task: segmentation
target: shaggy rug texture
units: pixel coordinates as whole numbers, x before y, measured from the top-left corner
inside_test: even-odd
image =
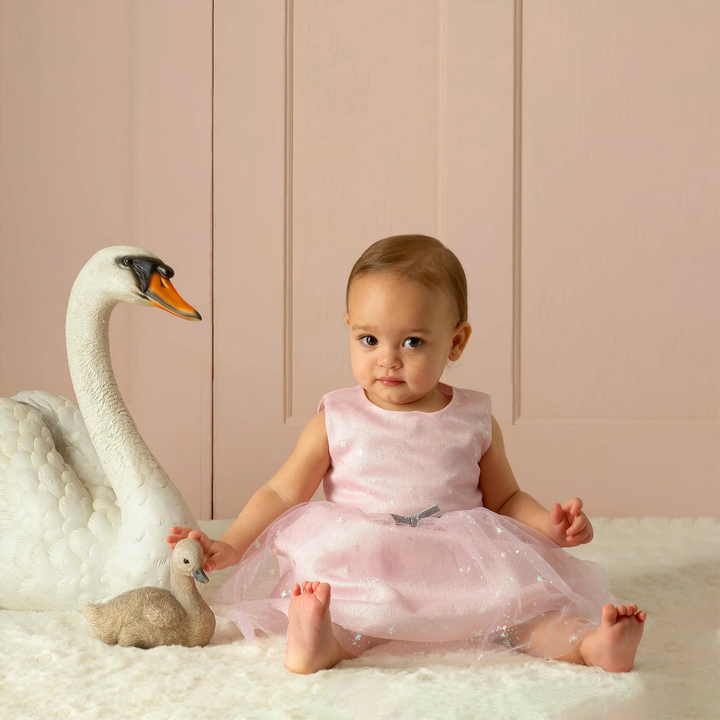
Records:
[[[254,718],[288,720],[312,718],[392,720],[397,719],[587,720],[599,718],[618,720],[720,719],[719,676],[720,550],[718,521],[711,519],[649,519],[593,519],[596,535],[591,544],[569,551],[575,556],[601,563],[610,576],[612,592],[624,603],[634,602],[649,614],[633,672],[615,675],[598,669],[512,654],[478,659],[473,650],[417,655],[399,651],[391,642],[332,669],[309,676],[294,675],[284,667],[285,644],[282,638],[264,639],[257,645],[247,645],[235,627],[221,620],[212,642],[204,648],[162,647],[150,650],[106,646],[95,638],[81,613],[0,611],[0,717],[9,719],[103,719],[120,718],[217,720]],[[208,601],[228,571],[213,574],[203,592]],[[200,523],[215,538],[229,525],[229,520]]]

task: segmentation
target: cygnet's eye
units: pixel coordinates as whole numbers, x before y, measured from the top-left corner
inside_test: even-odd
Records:
[[[128,256],[128,257],[124,257],[122,261],[123,265],[128,266],[130,266],[133,259]]]
[[[189,560],[186,558],[184,558],[184,562],[185,564],[189,564]]]
[[[425,342],[421,338],[415,337],[409,337],[404,341],[403,346],[407,349],[416,349],[420,347]]]
[[[378,342],[374,336],[370,335],[364,335],[359,338],[362,345],[366,347],[375,347]]]

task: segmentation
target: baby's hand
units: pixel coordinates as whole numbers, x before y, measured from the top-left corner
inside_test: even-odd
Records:
[[[183,539],[188,538],[194,539],[200,543],[202,547],[205,560],[203,568],[206,572],[223,569],[238,562],[234,548],[224,541],[215,540],[211,540],[204,532],[185,527],[170,527],[171,534],[165,538],[173,549],[178,542]]]
[[[593,529],[589,519],[582,510],[583,504],[581,498],[572,498],[563,507],[558,503],[554,503],[549,515],[546,531],[547,537],[552,540],[560,547],[573,547],[590,542],[594,535]]]

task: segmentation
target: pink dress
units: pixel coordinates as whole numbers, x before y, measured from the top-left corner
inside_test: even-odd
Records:
[[[219,590],[213,602],[214,612],[235,622],[248,641],[254,641],[256,629],[268,634],[286,634],[292,585],[308,580],[331,583],[330,613],[336,637],[344,648],[358,654],[377,638],[451,647],[472,643],[483,649],[501,650],[534,647],[538,622],[550,622],[545,657],[564,656],[600,623],[602,605],[618,602],[609,591],[607,575],[598,564],[574,558],[545,536],[523,524],[482,507],[478,462],[491,443],[491,401],[488,395],[439,383],[438,389],[452,398],[446,407],[434,413],[389,411],[370,403],[360,385],[325,394],[318,409],[324,408],[331,464],[323,483],[327,500],[298,504],[282,515],[260,535]]]

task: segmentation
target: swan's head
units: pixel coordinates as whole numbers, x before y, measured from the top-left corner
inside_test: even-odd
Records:
[[[189,320],[201,320],[200,314],[183,300],[174,288],[170,280],[175,272],[154,254],[141,248],[129,246],[114,246],[105,248],[95,253],[82,269],[75,283],[84,292],[107,297],[109,301],[148,306],[155,306]]]
[[[176,575],[192,576],[196,580],[206,584],[209,580],[203,569],[204,560],[202,546],[198,541],[191,538],[186,538],[177,543],[172,553],[171,560],[171,566],[172,572]]]

